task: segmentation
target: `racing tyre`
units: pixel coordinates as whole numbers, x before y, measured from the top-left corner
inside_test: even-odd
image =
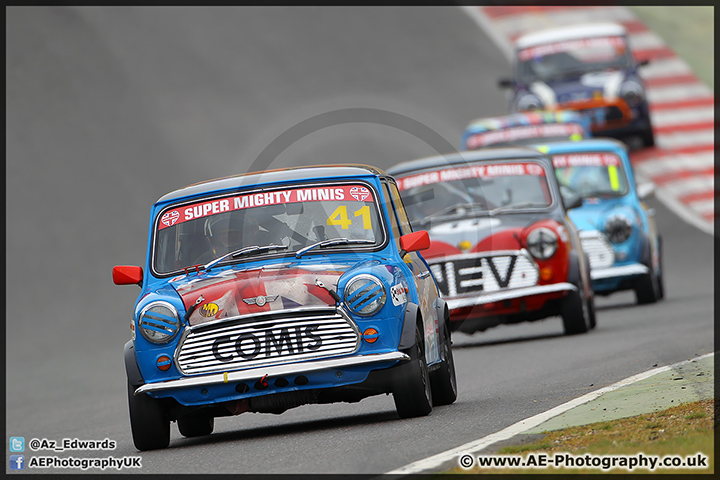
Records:
[[[643,147],[647,148],[655,146],[654,134],[652,128],[652,127],[642,133],[641,136]]]
[[[560,309],[561,316],[563,321],[564,330],[566,335],[573,335],[587,332],[592,326],[593,322],[592,317],[594,310],[594,300],[593,296],[587,297],[582,284],[579,284],[576,291],[570,292],[563,300]]]
[[[213,432],[214,426],[214,417],[208,416],[191,416],[193,415],[180,418],[177,421],[178,428],[181,434],[185,437],[196,437],[209,435]]]
[[[170,422],[167,417],[161,401],[153,398],[145,394],[134,395],[135,388],[128,381],[128,400],[131,426],[133,441],[136,448],[141,451],[166,448],[170,442]]]
[[[432,393],[433,406],[450,405],[457,399],[457,387],[454,361],[451,346],[451,340],[450,331],[448,326],[449,318],[446,318],[443,330],[443,340],[441,344],[441,357],[444,358],[438,369],[434,371],[430,374],[430,378]]]
[[[398,368],[398,379],[394,382],[393,397],[397,412],[401,418],[408,418],[426,416],[432,411],[433,406],[431,385],[425,355],[424,338],[420,326],[416,324],[415,345],[409,350],[410,360]]]
[[[648,304],[657,302],[661,297],[661,292],[662,288],[660,285],[661,280],[658,277],[657,273],[651,270],[649,273],[641,276],[637,278],[634,290],[636,295],[637,304]]]
[[[663,299],[665,295],[664,294],[664,282],[663,275],[664,273],[662,251],[662,238],[658,237],[658,242],[659,270],[657,276],[657,283],[658,287],[659,299]]]

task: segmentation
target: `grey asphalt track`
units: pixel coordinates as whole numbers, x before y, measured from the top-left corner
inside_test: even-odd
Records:
[[[129,432],[122,353],[138,288],[113,286],[110,271],[115,264],[144,264],[150,204],[168,191],[201,180],[257,169],[310,164],[359,162],[386,168],[399,161],[435,154],[438,145],[457,145],[464,125],[475,117],[506,113],[507,104],[495,81],[510,70],[503,56],[457,7],[322,8],[10,7],[6,9],[6,436],[116,440],[119,446],[111,452],[64,452],[57,456],[91,457],[137,455]],[[248,414],[216,420],[216,433],[205,439],[183,439],[174,426],[170,450],[142,453],[142,473],[382,473],[486,435],[587,392],[645,370],[713,351],[713,238],[692,228],[654,201],[664,239],[667,299],[661,304],[637,307],[630,292],[599,300],[598,329],[586,335],[564,338],[560,319],[497,328],[482,334],[455,336],[459,397],[454,405],[435,409],[428,418],[400,420],[390,397],[372,397],[359,403],[305,406],[279,416]],[[273,141],[303,120],[331,112],[336,122],[348,122],[347,109],[363,109],[362,122],[327,126],[287,146]],[[277,158],[260,155],[272,144]]]

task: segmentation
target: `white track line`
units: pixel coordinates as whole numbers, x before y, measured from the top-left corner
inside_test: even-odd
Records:
[[[591,401],[607,393],[648,378],[676,367],[714,355],[714,352],[689,360],[683,361],[672,365],[656,368],[627,378],[609,386],[589,393],[542,413],[516,423],[498,432],[422,460],[417,461],[405,466],[386,473],[385,475],[402,475],[422,473],[434,473],[437,468],[450,461],[457,461],[463,454],[475,454],[496,443],[513,437],[538,426],[550,419],[564,413],[573,408]]]
[[[513,49],[507,37],[502,34],[485,15],[481,11],[479,6],[461,6],[460,8],[478,25],[483,32],[487,34],[509,61],[513,59]]]

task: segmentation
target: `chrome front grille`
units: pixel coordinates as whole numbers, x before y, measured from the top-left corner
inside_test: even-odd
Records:
[[[444,297],[453,297],[470,293],[485,293],[517,288],[527,287],[536,285],[539,277],[537,265],[526,250],[512,251],[485,252],[474,254],[468,254],[445,257],[439,262],[428,261],[440,289]]]
[[[583,231],[579,233],[582,247],[585,252],[588,256],[591,269],[604,268],[612,266],[615,262],[615,256],[614,251],[611,245],[604,235],[598,231]]]
[[[356,326],[345,314],[333,308],[287,310],[240,317],[211,324],[203,324],[188,329],[176,352],[175,361],[181,372],[187,375],[221,372],[312,359],[332,357],[354,353],[359,348],[360,334]]]

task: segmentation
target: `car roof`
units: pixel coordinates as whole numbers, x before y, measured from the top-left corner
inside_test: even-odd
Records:
[[[525,34],[518,39],[515,44],[515,49],[520,49],[559,41],[572,40],[591,37],[622,36],[626,34],[626,30],[621,25],[613,23],[588,23],[544,30]]]
[[[443,155],[422,158],[398,164],[388,169],[387,172],[391,175],[399,175],[410,172],[441,166],[455,165],[481,161],[500,161],[521,159],[525,160],[530,159],[542,161],[550,163],[549,159],[541,152],[533,148],[521,147],[497,147],[468,151],[464,151]]]
[[[294,181],[335,179],[343,177],[374,176],[380,176],[387,175],[383,170],[373,166],[358,164],[338,164],[336,165],[321,165],[293,167],[255,172],[230,176],[199,182],[168,193],[160,198],[156,203],[166,202],[172,200],[237,188],[263,184],[282,183]]]
[[[610,150],[627,152],[627,145],[618,140],[610,138],[591,138],[582,140],[570,141],[557,141],[549,142],[545,144],[539,143],[535,145],[536,148],[540,147],[542,152],[546,152],[550,155],[569,152],[588,152],[600,150]]]

